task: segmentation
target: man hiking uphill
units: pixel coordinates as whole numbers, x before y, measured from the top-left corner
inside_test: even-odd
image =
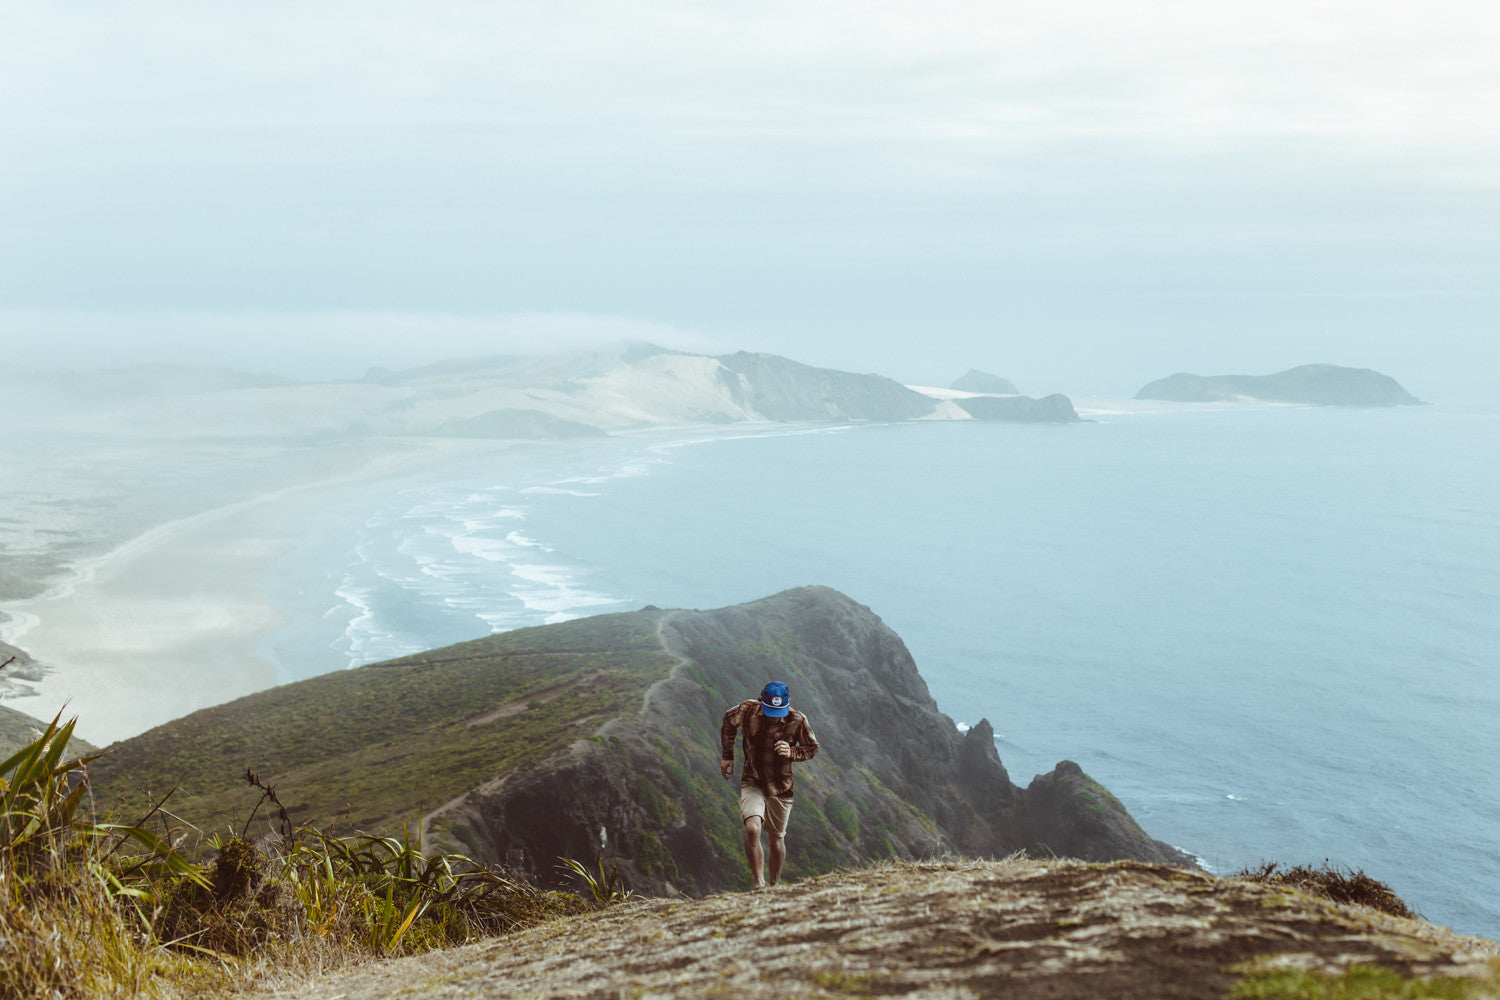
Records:
[[[721,772],[726,781],[733,776],[735,731],[742,730],[744,763],[740,788],[740,802],[746,857],[757,889],[767,886],[760,837],[763,824],[768,830],[769,854],[769,885],[777,884],[786,858],[784,836],[793,796],[792,763],[809,760],[818,752],[818,743],[804,714],[791,708],[788,685],[775,680],[766,685],[759,700],[751,699],[734,706],[724,713],[721,729]]]

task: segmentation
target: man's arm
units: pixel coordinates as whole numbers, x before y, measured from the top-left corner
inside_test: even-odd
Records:
[[[805,716],[799,719],[793,739],[789,741],[791,752],[790,758],[794,763],[809,760],[815,756],[819,748],[818,742]]]
[[[735,705],[725,712],[721,726],[721,774],[726,779],[730,778],[733,770],[735,753],[734,746],[736,735],[742,720],[741,713],[742,705]]]

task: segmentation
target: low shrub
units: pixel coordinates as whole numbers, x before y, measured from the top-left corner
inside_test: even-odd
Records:
[[[354,958],[425,950],[517,928],[590,908],[579,896],[542,890],[515,872],[478,864],[460,855],[426,855],[407,833],[400,839],[361,834],[340,838],[315,829],[293,827],[272,788],[251,773],[244,775],[280,810],[280,835],[260,847],[241,834],[203,842],[213,860],[201,863],[183,850],[188,835],[169,826],[163,798],[139,821],[129,824],[93,817],[87,808],[87,765],[99,755],[62,759],[74,725],[54,719],[36,741],[0,763],[0,997],[81,998],[216,994],[258,978],[284,977],[336,966]],[[623,898],[623,888],[607,894],[600,904]]]
[[[1262,862],[1257,866],[1244,868],[1234,876],[1258,883],[1284,886],[1301,890],[1339,903],[1360,904],[1399,917],[1420,917],[1388,885],[1365,874],[1362,870],[1332,865],[1326,860],[1320,868],[1301,865],[1283,868],[1279,862]]]

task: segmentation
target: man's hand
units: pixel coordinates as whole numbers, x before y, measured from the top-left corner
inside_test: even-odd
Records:
[[[779,740],[774,745],[774,749],[777,754],[784,758],[790,758],[793,754],[792,748],[788,742],[784,740]]]
[[[721,760],[721,774],[723,778],[727,780],[732,777],[734,766],[734,760]]]

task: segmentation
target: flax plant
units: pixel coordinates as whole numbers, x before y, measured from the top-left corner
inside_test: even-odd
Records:
[[[95,821],[87,797],[87,765],[100,754],[63,759],[75,722],[58,718],[34,741],[0,763],[0,1000],[12,997],[89,998],[218,994],[231,987],[335,967],[355,959],[441,947],[587,909],[578,896],[541,890],[514,873],[483,866],[459,855],[425,855],[407,831],[400,839],[364,834],[338,838],[311,828],[293,829],[282,809],[283,836],[267,851],[239,836],[209,838],[202,844],[216,855],[213,863],[199,863],[181,850],[181,833],[159,834],[145,826],[165,800],[138,822]],[[246,777],[276,803],[275,792],[248,773]]]

